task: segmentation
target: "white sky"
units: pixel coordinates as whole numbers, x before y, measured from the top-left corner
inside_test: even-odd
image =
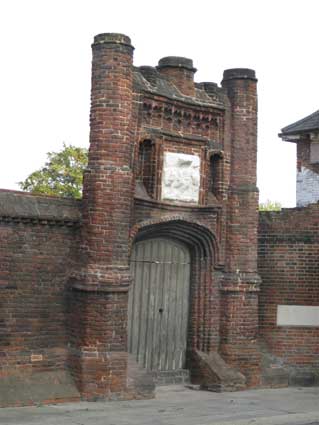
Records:
[[[268,199],[279,201],[285,206],[295,206],[295,146],[281,141],[277,136],[281,128],[319,109],[319,59],[318,54],[319,0],[162,0],[158,1],[130,0],[61,0],[0,0],[0,133],[1,143],[0,166],[0,188],[18,189],[16,183],[44,164],[47,151],[59,150],[64,142],[88,147],[91,56],[91,45],[94,35],[103,32],[120,32],[130,36],[135,47],[134,65],[156,65],[161,57],[172,55],[191,57],[197,70],[196,81],[212,81],[220,83],[224,69],[235,67],[255,68],[259,82],[259,136],[258,183],[261,201]]]

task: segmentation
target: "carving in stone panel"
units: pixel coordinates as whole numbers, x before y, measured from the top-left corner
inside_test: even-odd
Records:
[[[162,199],[164,200],[197,203],[199,199],[200,177],[200,157],[196,155],[168,152],[164,152],[164,159],[162,183]]]

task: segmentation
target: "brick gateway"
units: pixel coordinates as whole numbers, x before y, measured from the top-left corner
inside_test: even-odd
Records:
[[[3,385],[9,388],[22,382],[45,387],[52,385],[57,391],[42,396],[42,402],[84,398],[88,400],[141,398],[152,397],[156,375],[139,360],[139,354],[128,347],[129,291],[134,290],[130,258],[136,244],[149,240],[161,240],[186,249],[190,257],[189,300],[182,364],[171,362],[167,372],[189,370],[192,382],[216,391],[255,387],[266,383],[263,379],[258,319],[260,311],[264,320],[270,295],[263,291],[263,309],[257,308],[261,282],[257,269],[258,190],[256,184],[257,126],[257,96],[255,71],[248,69],[225,70],[221,87],[211,82],[194,83],[195,69],[191,60],[179,57],[167,57],[160,60],[157,67],[133,67],[133,49],[129,37],[119,34],[100,34],[94,38],[93,48],[89,164],[84,176],[83,201],[75,201],[1,190],[0,267],[0,372]],[[35,395],[25,394],[1,401],[2,405],[27,404],[35,402]],[[141,313],[149,311],[150,296],[140,302]],[[173,281],[168,272],[166,277],[157,279],[157,285],[164,281],[170,289]],[[160,329],[164,341],[169,341],[169,325]],[[269,262],[261,263],[261,271],[267,274]],[[161,307],[152,309],[152,314],[160,314]],[[154,261],[145,253],[142,261]]]

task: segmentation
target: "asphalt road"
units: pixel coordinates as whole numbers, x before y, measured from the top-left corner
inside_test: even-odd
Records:
[[[266,389],[245,391],[221,394],[187,389],[183,387],[174,387],[159,387],[155,400],[112,402],[102,402],[90,403],[86,402],[44,406],[0,409],[0,425],[6,425],[167,425],[288,425],[319,425],[319,387],[304,388]]]

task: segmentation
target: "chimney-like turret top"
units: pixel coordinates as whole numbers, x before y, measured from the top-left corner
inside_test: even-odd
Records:
[[[156,68],[160,69],[169,67],[170,68],[183,68],[188,70],[194,73],[198,70],[197,69],[193,67],[193,63],[192,59],[187,58],[183,57],[172,56],[168,56],[163,58],[159,60],[158,67]]]
[[[117,33],[102,33],[95,36],[93,45],[104,44],[120,44],[134,48],[131,43],[131,39],[127,36],[123,34]]]
[[[174,56],[165,57],[160,59],[158,64],[157,69],[162,75],[166,76],[167,79],[176,86],[179,91],[184,95],[194,97],[195,95],[194,74],[196,70],[193,66],[193,61],[187,58]]]
[[[235,68],[231,69],[228,69],[224,71],[223,76],[223,81],[227,80],[238,79],[248,79],[257,81],[255,72],[253,69],[243,68]]]

